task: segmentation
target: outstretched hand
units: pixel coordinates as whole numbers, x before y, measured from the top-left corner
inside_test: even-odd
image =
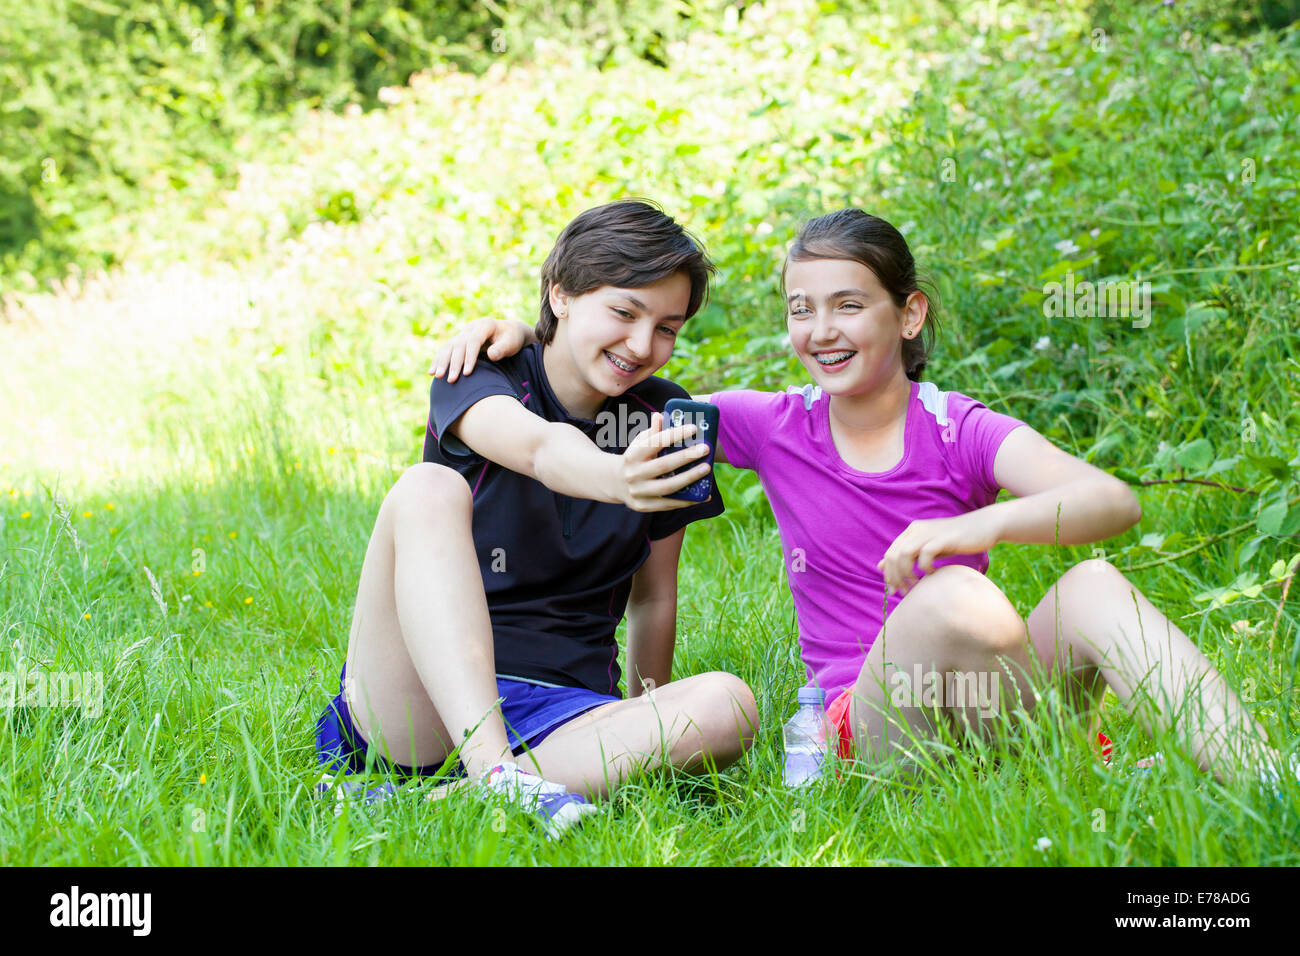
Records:
[[[649,427],[639,433],[623,453],[620,472],[622,501],[629,509],[642,512],[673,510],[692,506],[699,503],[664,497],[679,491],[709,474],[710,466],[706,461],[674,477],[662,477],[677,468],[689,465],[707,454],[709,445],[702,443],[659,457],[661,450],[694,436],[697,426],[692,423],[662,430],[662,413],[653,413]]]
[[[917,583],[916,566],[927,574],[934,570],[934,562],[939,558],[957,555],[977,554],[990,550],[999,540],[997,530],[986,508],[953,517],[913,521],[892,543],[877,566],[884,575],[888,591],[905,594]]]
[[[445,375],[449,383],[455,382],[461,374],[470,375],[482,350],[486,347],[486,357],[494,361],[516,354],[535,338],[531,329],[517,321],[479,318],[469,323],[452,338],[440,347],[429,367],[429,374],[436,378]]]

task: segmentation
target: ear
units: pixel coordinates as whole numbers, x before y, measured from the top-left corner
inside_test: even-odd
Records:
[[[902,334],[904,338],[915,339],[920,335],[928,315],[928,300],[924,293],[918,291],[910,294],[901,311],[902,325]]]
[[[572,297],[563,291],[557,283],[551,283],[548,295],[550,307],[558,319],[566,318],[568,313],[569,307]]]

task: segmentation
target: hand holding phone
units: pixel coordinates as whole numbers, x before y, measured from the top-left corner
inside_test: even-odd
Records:
[[[679,474],[704,462],[708,463],[710,470],[708,474],[679,491],[665,496],[683,501],[700,502],[707,500],[713,493],[713,468],[720,417],[720,412],[717,406],[710,403],[673,398],[666,403],[664,411],[664,428],[671,428],[692,424],[696,425],[696,431],[693,437],[669,447],[660,453],[660,457],[701,444],[706,444],[709,450],[706,456],[695,461],[687,468],[676,469],[663,477],[668,477]]]

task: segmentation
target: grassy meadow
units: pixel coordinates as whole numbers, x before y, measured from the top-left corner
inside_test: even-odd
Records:
[[[808,794],[780,787],[780,730],[803,678],[776,528],[753,474],[719,469],[729,512],[688,531],[682,564],[675,676],[729,669],[756,689],[763,726],[748,759],[718,775],[638,777],[578,832],[553,845],[524,817],[503,818],[472,797],[334,812],[315,798],[314,721],[337,686],[364,549],[383,494],[420,452],[427,411],[429,360],[445,333],[480,315],[533,319],[540,266],[561,226],[585,207],[627,195],[651,197],[701,238],[720,268],[708,306],[687,324],[666,374],[697,393],[729,386],[780,388],[805,381],[787,349],[777,269],[800,222],[851,203],[898,224],[936,290],[943,330],[927,378],[1025,420],[1065,448],[1134,483],[1145,517],[1127,535],[1086,549],[999,545],[989,574],[1025,614],[1062,571],[1097,552],[1123,569],[1222,669],[1279,748],[1294,754],[1300,740],[1300,592],[1291,586],[1300,555],[1300,323],[1300,30],[1224,31],[1183,4],[1114,12],[1072,1],[1045,15],[1016,4],[881,4],[860,12],[796,0],[778,0],[726,15],[663,47],[668,68],[633,56],[592,64],[555,36],[478,74],[438,64],[358,107],[293,109],[250,125],[235,143],[237,175],[142,184],[137,208],[109,220],[118,264],[42,283],[18,274],[0,277],[0,672],[100,674],[102,706],[18,706],[0,711],[0,865],[699,864],[1298,865],[1300,787],[1276,796],[1201,775],[1173,738],[1151,741],[1109,697],[1102,726],[1116,744],[1110,767],[1048,689],[1033,720],[1010,714],[997,744],[957,747],[910,783],[849,768]],[[1045,315],[1045,286],[1068,277],[1152,283],[1147,318]],[[1135,761],[1159,749],[1169,758],[1159,773],[1134,772]]]

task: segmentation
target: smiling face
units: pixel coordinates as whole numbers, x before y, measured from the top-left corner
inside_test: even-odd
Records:
[[[671,357],[677,333],[685,321],[691,293],[690,278],[683,272],[677,272],[650,285],[637,288],[603,286],[583,295],[570,296],[552,285],[549,302],[558,320],[554,340],[547,348],[547,372],[553,389],[572,414],[590,419],[606,397],[618,395],[657,372]]]
[[[918,336],[925,320],[926,304],[924,296],[914,292],[900,309],[871,269],[855,260],[837,259],[791,260],[784,275],[787,292],[787,324],[792,347],[816,383],[831,395],[852,395],[869,393],[905,375],[902,350],[903,339]]]

